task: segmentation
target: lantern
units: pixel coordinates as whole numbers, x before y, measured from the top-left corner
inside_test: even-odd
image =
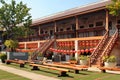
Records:
[[[90,52],[92,53],[94,49],[92,48],[90,48]]]
[[[82,51],[78,50],[77,53],[80,54],[81,52]]]
[[[71,52],[68,50],[65,52],[69,54]]]
[[[81,53],[84,53],[84,50],[82,48]]]
[[[66,53],[66,50],[63,50],[63,53]]]
[[[73,50],[70,50],[70,53],[73,53]]]
[[[88,53],[89,51],[90,50],[86,49],[85,52]]]

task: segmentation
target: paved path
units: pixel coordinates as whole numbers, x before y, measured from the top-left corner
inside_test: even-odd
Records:
[[[0,69],[11,73],[15,73],[14,74],[22,76],[32,80],[61,80],[56,78],[55,78],[42,75],[30,72],[22,70],[17,69],[10,67],[2,65],[2,63],[0,63]]]

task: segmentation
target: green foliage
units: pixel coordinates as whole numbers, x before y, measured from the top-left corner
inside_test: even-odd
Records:
[[[39,57],[43,57],[43,55],[40,51],[38,54]]]
[[[3,53],[0,53],[0,59],[4,59],[3,60],[7,59],[7,55]]]
[[[70,60],[76,60],[75,57],[71,57]]]
[[[110,14],[114,16],[118,16],[120,13],[120,0],[111,0],[112,2],[112,3],[106,6],[109,11]]]
[[[116,57],[112,55],[113,56],[104,56],[103,59],[104,62],[116,62]]]
[[[81,60],[88,60],[90,58],[87,56],[82,55],[78,58]]]
[[[13,51],[15,51],[15,48],[19,47],[18,46],[18,41],[13,40],[9,39],[11,40],[6,40],[4,44],[5,44],[5,46]]]
[[[30,8],[27,8],[26,4],[22,4],[24,3],[22,1],[17,4],[15,0],[11,0],[11,3],[6,3],[5,0],[0,0],[0,1],[2,5],[0,8],[0,27],[4,28],[5,29],[5,33],[3,33],[4,36],[8,36],[6,37],[10,39],[15,39],[21,36],[26,35],[25,33],[27,32],[27,35],[29,35],[29,31],[28,33],[29,29],[30,31],[29,27],[32,22],[31,16],[29,12],[30,10]]]

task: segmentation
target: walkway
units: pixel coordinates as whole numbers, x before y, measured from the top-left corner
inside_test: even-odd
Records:
[[[0,69],[11,73],[15,73],[14,74],[22,76],[32,80],[61,80],[56,78],[55,78],[42,75],[30,72],[17,69],[10,67],[2,65],[1,61],[0,63]]]

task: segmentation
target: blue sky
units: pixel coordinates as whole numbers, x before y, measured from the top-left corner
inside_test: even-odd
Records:
[[[31,9],[30,13],[31,13],[33,19],[35,19],[49,15],[55,13],[66,10],[72,8],[84,5],[90,3],[97,2],[98,1],[102,1],[100,0],[16,0],[17,2],[22,1],[24,2],[22,3],[26,3],[28,7],[32,8]],[[11,0],[7,0],[5,1],[9,1]]]

